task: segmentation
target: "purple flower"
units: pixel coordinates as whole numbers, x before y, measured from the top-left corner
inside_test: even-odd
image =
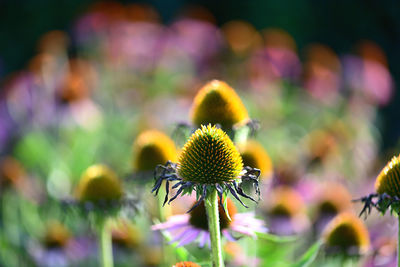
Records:
[[[182,246],[197,241],[197,242],[201,248],[207,243],[210,247],[210,238],[204,202],[187,214],[175,215],[168,218],[166,222],[158,224],[152,226],[152,230],[165,230],[171,235],[172,239],[170,243],[178,242],[177,247]],[[221,205],[219,209],[221,233],[228,241],[237,241],[233,234],[234,233],[250,236],[256,239],[256,232],[267,232],[267,229],[264,225],[264,221],[254,218],[254,213],[250,212],[244,213],[236,213],[236,208],[231,200],[228,197],[227,202],[227,209],[231,219],[230,221]]]

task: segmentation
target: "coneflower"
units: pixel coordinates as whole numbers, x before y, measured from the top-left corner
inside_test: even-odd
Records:
[[[160,164],[165,164],[168,160],[172,161],[176,161],[177,153],[175,145],[173,141],[166,135],[163,132],[155,130],[148,130],[141,133],[134,142],[133,149],[135,155],[134,158],[133,165],[135,172],[153,172],[156,166]]]
[[[370,241],[368,231],[366,227],[362,221],[354,215],[350,213],[341,213],[334,218],[327,226],[324,231],[323,236],[325,243],[325,247],[328,254],[344,256],[344,257],[355,256],[359,256],[366,253],[370,245]]]
[[[199,205],[188,214],[180,214],[174,215],[168,218],[167,222],[157,224],[152,226],[152,230],[167,230],[172,237],[171,243],[178,242],[177,246],[182,246],[197,241],[200,247],[202,247],[206,244],[210,244],[210,234],[205,205],[203,202]],[[219,224],[221,231],[223,237],[232,242],[236,241],[235,235],[239,234],[249,236],[255,238],[257,232],[263,233],[268,231],[263,222],[264,221],[254,218],[254,213],[237,213],[236,207],[231,199],[227,197],[226,202],[226,212],[221,205],[218,210],[220,219]]]
[[[267,207],[267,213],[271,232],[281,235],[289,235],[298,233],[302,231],[309,226],[309,222],[308,218],[305,213],[306,210],[304,201],[301,195],[294,189],[288,186],[278,186],[271,192],[269,204],[268,202]]]
[[[328,182],[323,184],[320,190],[316,199],[315,212],[315,221],[314,225],[317,232],[321,232],[325,228],[326,224],[334,218],[337,214],[351,210],[352,203],[351,200],[351,196],[348,190],[341,184],[337,182]]]
[[[208,125],[196,130],[184,146],[180,155],[177,163],[168,162],[165,166],[159,165],[156,171],[156,181],[152,192],[158,193],[163,181],[166,180],[166,189],[167,193],[163,204],[169,203],[182,194],[189,194],[195,189],[198,201],[189,211],[189,212],[201,204],[203,200],[207,200],[206,203],[213,255],[213,261],[216,266],[223,266],[222,256],[221,252],[219,219],[218,210],[218,195],[222,206],[223,195],[229,192],[241,203],[245,205],[239,197],[240,196],[256,201],[252,197],[244,193],[240,183],[244,180],[252,180],[255,184],[256,192],[259,196],[258,179],[260,174],[260,170],[249,167],[243,167],[242,159],[239,152],[226,133],[222,130],[214,126]],[[172,188],[177,190],[176,194],[168,200],[169,182],[177,182]]]
[[[193,126],[196,129],[202,125],[209,125],[207,124],[217,125],[221,128],[236,142],[245,141],[249,135],[253,134],[258,128],[258,121],[250,119],[247,111],[239,96],[236,94],[235,90],[226,83],[219,80],[212,80],[202,87],[198,92],[195,97],[190,111],[191,125],[186,123],[181,123],[177,128],[177,133],[182,129]],[[183,133],[179,134],[187,136]]]
[[[381,171],[376,179],[375,186],[376,193],[371,194],[360,199],[364,203],[364,207],[360,213],[360,217],[363,214],[368,215],[373,207],[374,207],[383,214],[390,208],[391,213],[395,213],[399,219],[398,243],[400,243],[400,155],[392,158]],[[398,266],[400,266],[400,244],[398,246]]]
[[[200,89],[195,98],[191,110],[191,117],[194,124],[198,127],[201,125],[214,124],[220,124],[223,129],[232,129],[235,124],[242,124],[249,121],[249,117],[246,109],[239,97],[233,89],[229,85],[222,81],[217,80],[213,80]]]
[[[83,174],[78,185],[77,194],[79,201],[84,205],[93,206],[94,210],[104,210],[107,212],[108,209],[113,208],[120,204],[123,196],[123,191],[122,184],[114,172],[105,165],[98,164],[89,167]],[[100,222],[98,223],[101,247],[102,265],[104,267],[113,267],[113,261],[111,235],[109,227],[109,216],[106,212],[99,215],[95,217]]]
[[[266,151],[260,143],[254,140],[249,140],[244,143],[239,144],[238,146],[243,162],[244,166],[251,166],[261,170],[262,176],[259,178],[264,178],[266,179],[271,178],[273,171],[273,165],[271,159]]]

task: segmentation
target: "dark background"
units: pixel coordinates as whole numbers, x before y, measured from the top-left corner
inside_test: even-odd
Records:
[[[400,1],[394,0],[381,1],[375,0],[285,0],[207,0],[203,1],[163,0],[150,0],[138,2],[150,4],[160,13],[162,21],[167,24],[173,20],[185,7],[192,5],[200,5],[205,7],[215,16],[217,24],[221,25],[230,20],[237,19],[242,19],[251,23],[258,29],[269,27],[278,27],[287,31],[294,37],[300,52],[307,44],[317,42],[328,45],[339,54],[353,52],[354,46],[361,40],[366,39],[374,41],[384,49],[388,58],[389,68],[398,86],[400,80]],[[27,61],[35,53],[36,42],[41,35],[49,30],[60,29],[68,32],[74,20],[87,9],[89,5],[97,1],[89,0],[25,0],[5,1],[0,0],[0,80],[13,71],[24,68]],[[400,102],[400,97],[396,90],[392,101],[385,107],[380,109],[381,127],[384,139],[383,149],[397,145],[400,134],[400,109],[396,107]],[[120,1],[126,3],[139,1]]]

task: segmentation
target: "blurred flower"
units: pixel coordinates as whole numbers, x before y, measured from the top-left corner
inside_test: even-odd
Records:
[[[153,172],[157,165],[161,164],[165,164],[169,160],[175,162],[177,158],[177,153],[175,145],[173,141],[166,135],[162,132],[155,130],[148,130],[141,133],[137,138],[134,143],[133,148],[135,155],[133,165],[135,170],[138,171]]]
[[[327,104],[332,104],[337,99],[340,82],[340,77],[341,67],[340,62],[333,50],[325,45],[315,44],[309,46],[307,50],[307,60],[304,67],[304,86],[313,97]]]
[[[97,76],[92,65],[88,62],[81,59],[72,59],[65,65],[65,73],[60,79],[56,93],[58,98],[63,102],[72,102],[80,100],[88,97],[95,86],[97,81]]]
[[[175,215],[168,218],[167,222],[157,224],[152,226],[152,230],[164,230],[172,235],[172,239],[169,243],[179,242],[177,246],[182,246],[197,240],[200,247],[204,247],[205,243],[210,244],[210,236],[208,230],[208,222],[204,202],[201,203],[191,210],[189,214]],[[235,232],[241,234],[250,236],[254,238],[256,237],[256,232],[266,232],[267,230],[262,221],[254,218],[252,213],[237,213],[236,208],[232,201],[227,197],[227,210],[230,220],[220,204],[219,208],[220,226],[222,234],[228,241],[234,241],[237,239],[231,234]]]
[[[64,54],[68,51],[67,50],[69,43],[69,39],[68,35],[64,32],[59,30],[54,30],[48,32],[41,36],[40,40],[38,42],[38,49],[40,53],[48,53],[54,55]]]
[[[17,187],[23,184],[21,184],[21,180],[25,178],[26,174],[24,169],[20,162],[13,158],[9,156],[5,157],[0,160],[0,189],[2,189],[11,186]]]
[[[121,183],[114,172],[107,167],[103,165],[92,165],[84,172],[80,180],[77,191],[78,197],[80,201],[91,201],[95,202],[100,201],[108,201],[117,200],[121,198],[123,193]]]
[[[201,267],[201,266],[195,263],[186,261],[187,262],[180,262],[173,265],[173,267]]]
[[[191,110],[191,116],[193,123],[197,126],[210,124],[220,124],[223,129],[231,129],[236,124],[246,123],[249,119],[247,111],[239,97],[231,87],[224,82],[217,80],[213,80],[200,89],[195,98]]]
[[[299,77],[301,68],[300,62],[296,53],[296,45],[293,39],[286,31],[276,28],[270,28],[263,31],[263,35],[265,42],[265,47],[255,51],[251,58],[249,63],[250,71],[250,80],[252,85],[256,88],[263,89],[267,87],[272,83],[284,79],[295,80]]]
[[[363,222],[359,218],[354,215],[350,213],[341,213],[334,218],[328,225],[324,231],[323,235],[325,242],[326,249],[329,254],[339,254],[347,256],[354,256],[361,255],[367,252],[369,248],[370,244],[369,234],[367,229]]]
[[[273,171],[273,167],[272,162],[267,152],[259,142],[252,140],[250,140],[238,145],[239,149],[243,162],[243,166],[251,166],[255,168],[260,169],[261,173],[261,178],[269,179],[272,175]]]
[[[111,224],[111,230],[112,240],[113,244],[123,248],[129,248],[127,249],[137,248],[142,240],[142,235],[139,229],[133,224],[127,220],[125,219],[119,218]]]
[[[236,20],[238,21],[231,21],[223,25],[221,29],[226,40],[229,46],[233,53],[237,55],[242,56],[246,55],[250,52],[262,46],[262,37],[252,25],[248,22],[242,21]]]
[[[222,39],[218,30],[215,26],[207,22],[193,19],[181,19],[171,25],[170,30],[171,35],[169,40],[170,44],[181,50],[185,51],[198,67],[204,67],[203,65],[210,67],[208,63],[217,53],[221,47]]]
[[[162,262],[162,247],[158,245],[150,245],[142,247],[140,254],[142,258],[142,266],[151,267],[155,266],[153,267],[159,266]]]
[[[315,220],[314,226],[319,234],[331,220],[338,214],[344,212],[350,211],[352,206],[352,198],[350,194],[346,188],[341,184],[337,182],[325,182],[321,187],[315,200],[316,201],[315,212]]]
[[[389,102],[393,93],[394,83],[390,73],[385,66],[378,62],[367,59],[360,58],[352,55],[343,56],[342,60],[344,69],[344,79],[345,83],[353,92],[362,96],[368,101],[374,104],[385,105]]]
[[[323,163],[328,161],[338,155],[339,150],[337,141],[335,136],[330,132],[326,130],[320,129],[311,131],[305,138],[306,148],[309,154],[308,156],[310,164],[314,165]]]
[[[61,267],[74,265],[88,257],[90,254],[94,254],[94,244],[85,238],[74,238],[66,227],[58,221],[51,221],[47,224],[45,233],[40,244],[33,242],[29,244],[28,251],[32,256],[38,266],[49,267]]]
[[[305,230],[309,225],[309,221],[305,213],[305,205],[303,200],[300,194],[296,191],[290,187],[286,186],[281,186],[274,188],[270,195],[268,203],[262,203],[267,210],[269,226],[270,231],[279,235],[290,235],[299,233]]]
[[[164,204],[168,201],[169,203],[175,199],[180,195],[190,193],[195,190],[199,199],[192,209],[203,202],[207,197],[209,190],[216,189],[221,200],[224,192],[229,192],[243,205],[247,207],[238,196],[241,196],[255,201],[253,198],[245,194],[241,187],[241,182],[247,180],[252,181],[259,197],[258,179],[260,171],[247,166],[243,168],[242,159],[237,149],[226,133],[222,130],[209,124],[208,126],[203,126],[194,133],[192,135],[184,146],[178,160],[177,164],[168,161],[164,166],[159,165],[156,170],[155,176],[157,179],[152,191],[157,195],[164,179],[166,182],[166,194]],[[168,200],[169,182],[178,181],[172,188],[179,188],[175,196]]]
[[[245,254],[247,253],[243,250],[243,249],[237,242],[229,241],[225,244],[224,249],[224,251],[231,257],[231,261],[229,262],[229,266],[258,266],[260,262],[259,258],[253,257]]]

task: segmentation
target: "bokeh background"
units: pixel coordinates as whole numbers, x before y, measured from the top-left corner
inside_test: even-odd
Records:
[[[311,43],[323,43],[330,47],[339,55],[356,51],[357,45],[362,40],[371,40],[375,42],[385,51],[389,68],[395,81],[396,89],[400,78],[400,18],[398,14],[400,10],[400,3],[395,0],[376,1],[372,0],[356,0],[352,1],[338,0],[289,0],[285,1],[273,0],[250,0],[246,1],[232,0],[213,1],[209,0],[195,1],[173,0],[169,1],[157,0],[150,1],[117,1],[124,4],[133,3],[145,3],[154,7],[159,14],[162,23],[169,24],[193,7],[203,7],[207,9],[209,17],[216,25],[220,26],[229,21],[238,19],[250,22],[255,28],[259,30],[269,27],[277,27],[283,29],[293,36],[299,51],[300,58],[304,57],[304,48]],[[40,1],[28,0],[15,1],[9,0],[2,0],[0,6],[0,80],[13,71],[23,68],[29,59],[37,50],[37,42],[40,36],[48,31],[57,29],[70,32],[74,22],[91,5],[97,2],[89,0],[75,1],[62,0],[58,1],[44,0]],[[380,120],[383,137],[382,150],[398,145],[398,138],[400,134],[400,125],[394,121],[400,117],[400,96],[395,92],[389,104],[380,108]]]

